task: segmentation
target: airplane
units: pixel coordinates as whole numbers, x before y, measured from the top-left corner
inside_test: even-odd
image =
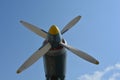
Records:
[[[65,80],[66,68],[66,50],[69,50],[70,51],[79,57],[85,60],[94,64],[99,64],[99,61],[94,58],[86,53],[67,44],[66,40],[62,37],[62,35],[76,24],[81,18],[81,16],[77,16],[66,25],[65,26],[60,32],[59,28],[55,25],[52,25],[47,33],[46,31],[35,26],[29,23],[24,21],[20,21],[20,23],[21,23],[27,28],[38,35],[39,36],[40,36],[45,39],[42,46],[35,52],[34,52],[32,56],[27,59],[17,71],[17,73],[19,73],[26,69],[32,65],[34,63],[40,58],[43,56],[44,65],[45,73],[46,80]]]

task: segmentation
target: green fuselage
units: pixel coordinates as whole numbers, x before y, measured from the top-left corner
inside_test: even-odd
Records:
[[[54,35],[48,34],[48,38],[44,41],[44,45],[46,42],[49,42],[52,46],[51,50],[46,53],[48,54],[45,54],[43,58],[44,60],[44,64],[45,70],[46,80],[64,80],[65,76],[66,68],[66,51],[64,47],[63,47],[59,44],[61,41],[65,43],[65,41],[61,38],[61,34],[59,33]]]

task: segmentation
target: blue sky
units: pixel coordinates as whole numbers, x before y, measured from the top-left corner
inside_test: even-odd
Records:
[[[22,0],[18,1],[14,0],[1,0],[0,3],[0,55],[1,53],[0,60],[0,80],[43,80],[45,79],[44,75],[44,71],[43,62],[42,58],[38,61],[32,66],[21,74],[16,74],[16,71],[21,64],[36,50],[41,46],[44,39],[43,39],[25,28],[19,23],[20,20],[24,20],[38,26],[39,27],[47,31],[52,24],[55,24],[61,29],[72,19],[77,16],[80,15],[82,16],[81,20],[70,30],[62,36],[67,40],[68,44],[69,44],[75,47],[88,53],[96,58],[100,61],[100,64],[96,66],[96,65],[87,62],[81,59],[75,55],[68,51],[67,54],[67,65],[66,80],[119,80],[120,78],[120,41],[120,35],[119,37],[120,31],[120,9],[119,11],[120,5],[120,0],[58,0],[60,1],[52,0],[47,1],[45,0]]]

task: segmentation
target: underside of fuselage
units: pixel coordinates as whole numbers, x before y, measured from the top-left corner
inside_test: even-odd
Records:
[[[44,60],[44,66],[45,72],[46,80],[64,80],[66,71],[66,49],[64,47],[58,46],[60,47],[54,48],[52,49],[45,54],[43,58]],[[63,41],[64,43],[64,40]],[[45,45],[45,42],[44,43]]]

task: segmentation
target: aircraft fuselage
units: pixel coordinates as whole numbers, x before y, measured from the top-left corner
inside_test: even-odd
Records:
[[[45,72],[46,80],[64,80],[65,76],[66,68],[66,52],[65,48],[59,48],[61,49],[51,50],[48,52],[46,52],[48,53],[44,55],[43,60],[44,58],[44,62]]]
[[[65,43],[66,42],[62,39],[61,34],[59,31],[59,30],[54,24],[49,30],[48,36],[46,40],[45,40],[43,45],[47,42],[49,42],[52,46],[53,47],[49,50],[51,51],[49,51],[44,55],[43,60],[44,58],[44,62],[45,72],[46,80],[64,80],[65,76],[66,68],[66,51],[64,47],[63,47],[59,44],[61,41]]]

